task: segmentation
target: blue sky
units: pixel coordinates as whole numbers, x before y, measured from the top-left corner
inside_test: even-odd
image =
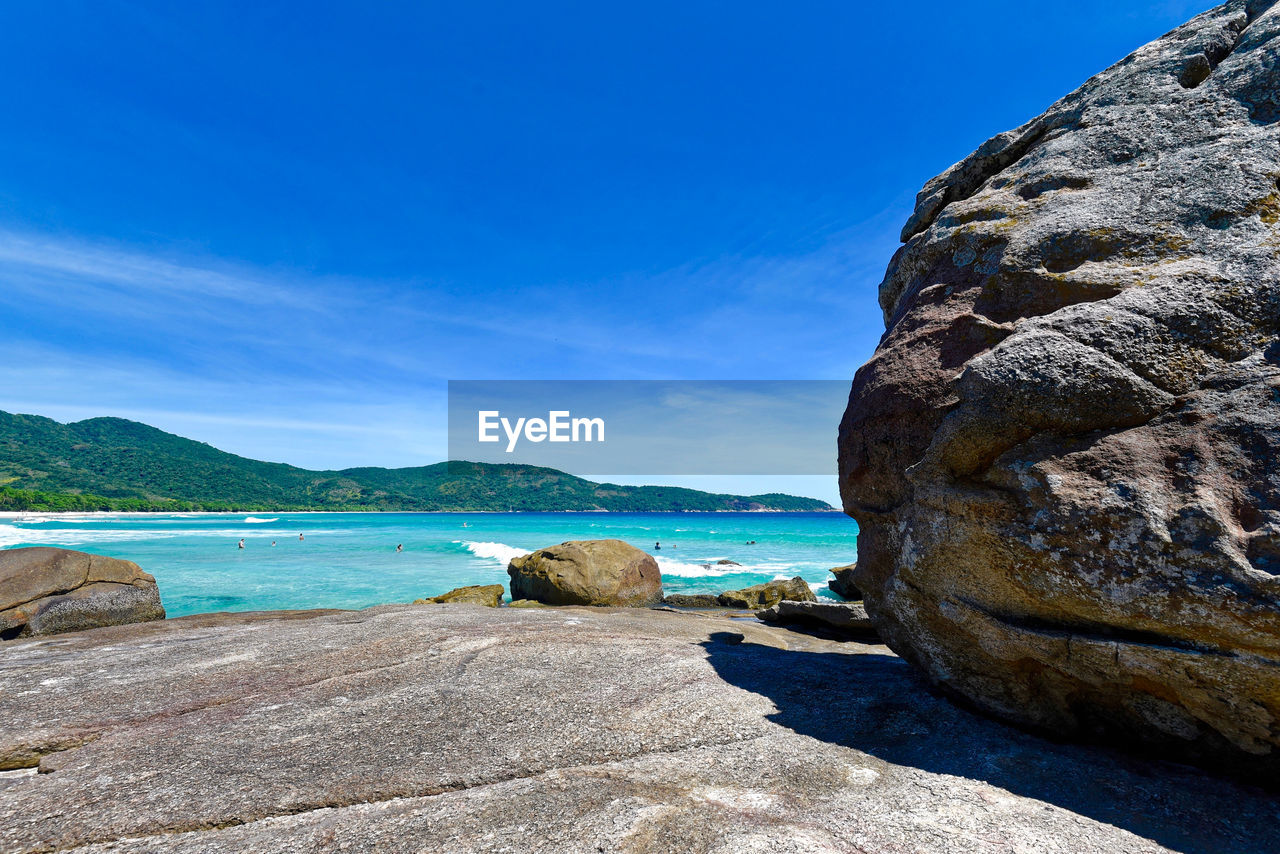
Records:
[[[243,3],[49,2],[0,6],[0,408],[69,420],[103,414],[134,418],[250,456],[316,467],[423,465],[445,456],[445,382],[450,379],[847,379],[870,354],[882,329],[874,293],[919,186],[992,135],[1026,121],[1096,72],[1211,5],[1207,2],[944,2],[634,3]],[[698,481],[698,485],[743,489],[789,487],[834,498],[834,481]]]

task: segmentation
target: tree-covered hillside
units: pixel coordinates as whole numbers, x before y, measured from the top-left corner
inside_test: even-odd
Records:
[[[358,468],[335,471],[312,471],[288,465],[251,460],[130,420],[100,417],[65,425],[44,417],[0,412],[0,510],[243,510],[524,511],[594,511],[635,512],[753,510],[830,510],[824,501],[778,494],[734,496],[674,487],[603,485],[551,469],[528,466],[457,462],[402,469]]]

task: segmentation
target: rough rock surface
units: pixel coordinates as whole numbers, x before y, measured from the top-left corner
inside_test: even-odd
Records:
[[[862,600],[862,592],[856,587],[855,576],[857,563],[847,565],[830,570],[834,577],[828,584],[828,588],[842,598],[851,601]]]
[[[783,624],[817,625],[842,632],[857,633],[875,632],[875,626],[861,603],[853,602],[840,603],[828,601],[796,601],[784,600],[757,612],[757,617],[765,622]]]
[[[475,585],[456,588],[438,596],[415,600],[413,604],[432,604],[465,603],[476,604],[488,607],[497,607],[501,604],[504,592],[502,585]]]
[[[164,619],[165,615],[154,578],[133,562],[48,546],[0,550],[0,639],[61,633],[105,626]]]
[[[788,580],[772,581],[738,590],[722,592],[716,599],[721,607],[752,609],[766,608],[783,600],[804,601],[815,601],[816,597],[807,583],[799,576]]]
[[[663,604],[670,606],[684,608],[721,608],[717,594],[667,594],[663,600]]]
[[[530,599],[552,605],[581,605],[643,607],[659,604],[663,597],[660,571],[653,557],[621,540],[605,539],[567,542],[512,559],[508,566],[512,599]]]
[[[630,609],[498,609],[401,605],[365,611],[192,617],[0,644],[0,758],[22,770],[0,773],[0,850],[102,852],[556,852],[1056,852],[1257,852],[1273,850],[1280,810],[1274,797],[1182,766],[1134,759],[1104,748],[1055,744],[970,713],[921,690],[910,668],[883,646],[834,642],[729,617]]]
[[[1027,125],[994,138],[924,188],[879,293],[888,328],[874,357],[857,373],[840,433],[840,477],[845,508],[860,522],[857,582],[886,642],[938,683],[997,715],[1064,734],[1115,737],[1178,756],[1276,775],[1280,764],[1280,371],[1280,13],[1273,0],[1235,1],[1210,11],[1102,72]]]

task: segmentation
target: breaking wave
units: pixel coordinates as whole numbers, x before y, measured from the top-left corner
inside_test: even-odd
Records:
[[[535,550],[514,547],[506,544],[494,542],[483,542],[453,541],[460,544],[477,557],[496,561],[505,567],[512,558],[527,554]]]

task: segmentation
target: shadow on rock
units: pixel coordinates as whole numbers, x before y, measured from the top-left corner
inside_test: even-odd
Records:
[[[744,642],[741,635],[720,631],[702,644],[714,669],[726,682],[770,699],[778,709],[769,719],[799,734],[863,752],[893,764],[985,782],[1019,796],[1040,800],[1184,852],[1274,852],[1274,829],[1280,821],[1280,797],[1185,766],[1133,757],[1102,747],[1056,743],[971,713],[931,692],[902,659],[888,655],[789,651]]]

